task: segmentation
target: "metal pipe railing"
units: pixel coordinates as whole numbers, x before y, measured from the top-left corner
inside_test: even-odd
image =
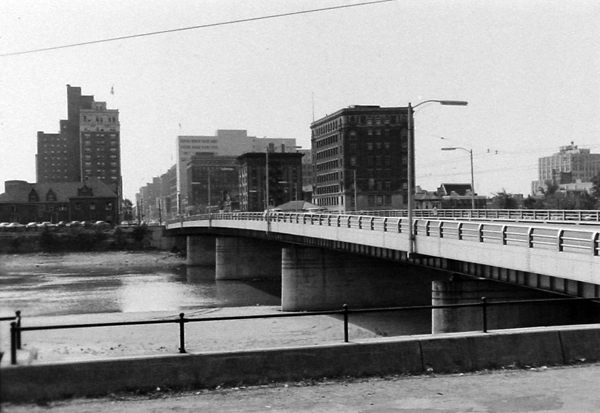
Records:
[[[302,317],[324,315],[341,315],[343,319],[343,334],[345,343],[349,343],[349,320],[351,314],[381,312],[429,310],[462,308],[471,307],[480,307],[482,311],[482,332],[488,333],[488,308],[491,306],[521,304],[533,304],[567,302],[594,301],[600,304],[600,297],[588,298],[567,298],[497,301],[490,302],[485,296],[479,302],[460,304],[432,305],[421,306],[350,309],[348,305],[344,304],[341,310],[336,310],[294,313],[215,317],[185,318],[185,313],[180,313],[176,319],[162,320],[149,320],[121,322],[51,325],[22,327],[19,314],[19,323],[12,321],[11,326],[11,364],[17,364],[17,349],[21,349],[21,334],[25,331],[34,331],[60,329],[67,329],[105,327],[175,323],[179,325],[179,353],[183,354],[187,352],[185,346],[185,324],[193,322],[227,321],[234,320]]]

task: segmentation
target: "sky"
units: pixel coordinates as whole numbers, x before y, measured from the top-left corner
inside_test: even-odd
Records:
[[[295,138],[299,146],[310,148],[310,122],[350,105],[415,106],[426,100],[468,100],[466,108],[424,103],[415,109],[416,185],[433,191],[442,183],[470,183],[470,149],[473,155],[475,189],[481,196],[502,192],[530,194],[531,182],[537,179],[537,160],[571,143],[600,154],[600,3],[596,0],[379,1],[369,0],[177,0],[139,0],[76,2],[69,0],[1,0],[0,5],[0,183],[14,179],[35,182],[36,132],[58,133],[60,119],[67,118],[66,84],[82,87],[82,92],[120,111],[123,195],[132,200],[140,188],[175,164],[175,144],[177,135],[214,135],[217,129],[246,129],[251,137]],[[71,47],[62,46],[131,36],[135,37]],[[441,151],[443,147],[459,147],[465,150]],[[53,50],[15,54],[47,47]],[[263,18],[281,14],[292,14],[275,18]]]

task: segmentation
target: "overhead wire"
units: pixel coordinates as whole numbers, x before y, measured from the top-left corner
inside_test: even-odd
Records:
[[[56,46],[21,51],[5,53],[0,54],[0,57],[4,57],[36,53],[69,48],[112,42],[131,39],[159,35],[178,32],[208,28],[257,21],[298,15],[328,11],[348,8],[365,6],[382,3],[392,2],[397,0],[375,0],[373,1],[314,9],[269,15],[228,21],[187,27],[135,34],[103,39],[82,42]]]

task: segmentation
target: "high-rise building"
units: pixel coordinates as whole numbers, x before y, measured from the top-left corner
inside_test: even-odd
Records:
[[[67,85],[67,98],[68,116],[66,120],[60,120],[60,133],[50,133],[38,132],[38,151],[36,157],[37,183],[54,182],[81,182],[88,179],[99,179],[121,197],[122,189],[119,111],[114,109],[107,109],[106,102],[95,102],[93,96],[85,96],[81,94],[81,88]]]
[[[311,123],[312,156],[314,169],[312,202],[331,211],[343,212],[361,210],[401,209],[407,207],[408,183],[408,133],[407,124],[408,108],[404,107],[350,106]]]
[[[296,140],[292,138],[259,138],[248,136],[246,130],[217,130],[215,136],[200,136],[190,135],[177,137],[176,147],[177,153],[177,204],[179,213],[184,214],[189,203],[189,196],[188,191],[189,185],[187,177],[187,165],[192,156],[198,153],[212,153],[218,156],[234,156],[236,157],[249,152],[264,152],[269,145],[274,147],[276,152],[291,152],[295,151],[296,145]]]
[[[532,192],[537,193],[540,188],[544,188],[548,182],[557,185],[575,183],[580,183],[591,182],[594,177],[600,173],[600,154],[596,154],[590,153],[590,149],[578,148],[572,141],[571,144],[559,148],[559,152],[547,157],[542,157],[538,159],[538,181],[532,182]]]

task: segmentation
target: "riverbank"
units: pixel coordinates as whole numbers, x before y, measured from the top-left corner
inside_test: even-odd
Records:
[[[0,254],[0,276],[4,272],[15,269],[22,270],[38,270],[42,268],[81,268],[110,267],[114,268],[129,267],[147,268],[170,267],[185,264],[185,260],[176,254],[157,250],[146,250],[142,251],[85,252],[45,253]]]
[[[83,360],[131,356],[177,354],[179,346],[179,335],[178,324],[162,324],[135,326],[48,330],[24,332],[22,338],[23,348],[37,353],[36,363]],[[186,324],[186,348],[192,352],[228,351],[343,342],[343,323],[340,316],[310,316],[226,321],[196,322]],[[56,271],[93,273],[107,271],[123,273],[147,269],[166,269],[185,265],[185,260],[171,253],[161,251],[134,252],[43,254],[44,253],[0,255],[0,274],[25,272],[43,274]],[[416,334],[426,334],[430,332],[430,313],[424,312],[419,316],[412,315],[408,320],[399,313],[353,314],[350,318],[349,336],[354,339]],[[23,326],[39,326],[152,320],[177,319],[179,311],[149,311],[111,312],[49,316],[32,316],[24,311]],[[198,308],[184,311],[187,318],[282,314],[279,306],[266,305],[218,308]],[[5,322],[0,327],[0,337],[2,349],[9,351],[9,323]],[[152,296],[139,298],[152,301]],[[85,296],[78,296],[80,300],[85,300]],[[8,363],[7,356],[2,363]]]
[[[22,332],[23,349],[37,354],[33,364],[62,361],[78,361],[121,357],[178,354],[179,344],[179,325],[174,322],[166,324],[29,331]],[[220,321],[192,322],[185,324],[185,346],[187,351],[196,353],[275,348],[344,342],[343,322],[340,316],[312,316]],[[158,320],[178,320],[178,314],[162,312],[143,313],[111,313],[45,317],[25,317],[22,321],[22,326],[40,326]],[[373,338],[388,335],[398,329],[398,321],[386,316],[353,316],[363,326],[350,322],[349,335],[352,339]],[[185,314],[186,318],[226,317],[239,316],[283,314],[278,307],[255,306],[196,310]],[[8,330],[2,329],[2,348],[8,349]],[[7,358],[2,364],[9,363]]]

